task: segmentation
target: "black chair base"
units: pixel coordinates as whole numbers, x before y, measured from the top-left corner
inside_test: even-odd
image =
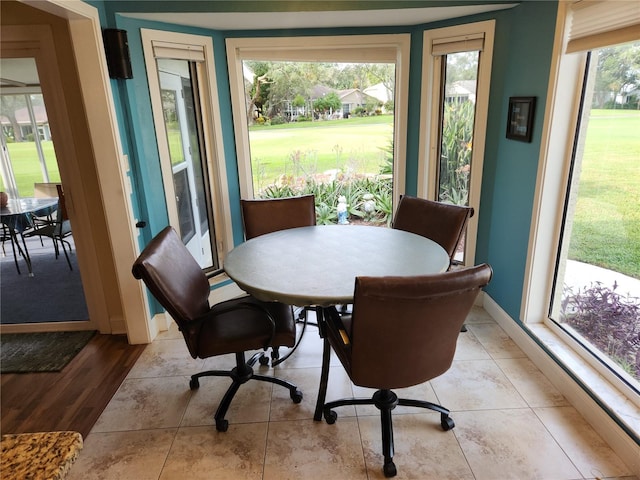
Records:
[[[441,414],[441,426],[445,432],[455,427],[453,418],[449,417],[450,411],[442,406],[426,401],[398,398],[396,394],[390,390],[383,389],[375,392],[371,398],[353,398],[343,399],[325,403],[323,407],[323,414],[325,421],[329,424],[333,424],[337,419],[337,414],[333,409],[341,406],[352,405],[375,405],[380,411],[382,438],[382,442],[384,461],[383,470],[385,477],[392,477],[396,475],[397,471],[396,467],[393,461],[394,451],[394,445],[392,419],[391,411],[398,405],[405,406],[424,408],[436,411]]]
[[[318,323],[308,321],[307,311],[311,310],[312,311],[318,312],[318,307],[300,307],[300,309],[295,317],[295,322],[302,325],[296,338],[294,345],[287,351],[285,355],[281,357],[280,354],[279,347],[273,347],[271,351],[271,366],[274,367],[286,361],[298,348],[304,336],[307,326],[318,326]],[[267,357],[261,357],[259,360],[261,365],[268,365],[269,361]]]
[[[218,407],[214,417],[217,431],[224,432],[228,430],[228,421],[224,418],[231,403],[240,386],[250,380],[257,380],[276,384],[289,389],[292,401],[297,404],[301,402],[303,398],[302,392],[293,384],[279,378],[255,374],[252,368],[256,361],[264,356],[264,352],[256,353],[246,362],[244,352],[236,353],[236,366],[231,370],[212,370],[202,372],[192,375],[189,385],[191,390],[198,389],[200,385],[199,378],[207,376],[224,376],[232,378],[232,384],[228,389]]]

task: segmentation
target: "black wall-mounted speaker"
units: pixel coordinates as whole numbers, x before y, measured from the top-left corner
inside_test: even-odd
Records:
[[[105,51],[109,74],[110,77],[116,79],[129,79],[133,78],[126,31],[118,29],[103,29],[103,38],[105,47]]]

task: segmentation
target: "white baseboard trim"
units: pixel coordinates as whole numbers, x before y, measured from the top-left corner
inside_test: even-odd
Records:
[[[581,385],[559,365],[557,361],[544,350],[529,334],[525,329],[511,318],[490,296],[483,293],[483,307],[549,380],[563,395],[625,463],[635,475],[640,477],[640,447],[632,437],[627,434],[613,418],[608,411],[601,407]],[[584,368],[590,368],[586,362],[584,362]],[[546,328],[540,325],[535,328]],[[557,337],[557,342],[563,341]]]
[[[169,314],[165,312],[161,312],[153,315],[149,323],[149,330],[151,334],[152,339],[150,340],[152,341],[162,332],[167,331],[169,327],[171,322],[173,321]]]

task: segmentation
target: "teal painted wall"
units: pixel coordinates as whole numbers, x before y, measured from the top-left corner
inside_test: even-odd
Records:
[[[243,238],[239,202],[238,174],[231,113],[231,105],[224,39],[230,37],[347,34],[411,33],[410,98],[420,99],[421,80],[422,32],[427,29],[490,19],[496,19],[496,28],[481,203],[479,211],[479,226],[476,261],[490,263],[494,269],[494,277],[487,291],[513,319],[518,319],[520,307],[535,185],[557,9],[557,1],[526,1],[512,9],[420,26],[352,29],[266,31],[212,31],[131,19],[115,13],[124,10],[134,11],[140,5],[146,10],[156,4],[158,11],[168,10],[183,2],[91,2],[101,4],[104,26],[127,29],[134,76],[132,80],[114,80],[120,131],[131,159],[135,199],[139,217],[148,221],[144,236],[145,241],[167,224],[167,217],[140,36],[140,28],[151,28],[210,36],[213,40],[223,131],[223,139],[232,213],[234,241],[239,244]],[[512,96],[536,96],[537,100],[532,143],[523,143],[505,138],[508,98]],[[409,128],[407,143],[407,194],[416,194],[418,155],[420,132],[418,128]],[[419,125],[420,111],[419,101],[412,102],[408,113],[409,125]]]
[[[540,153],[540,145],[549,78],[557,9],[557,2],[532,1],[497,16],[497,20],[485,156],[476,260],[489,262],[494,270],[494,276],[486,291],[513,319],[519,319],[536,178]],[[513,96],[537,96],[532,143],[527,143],[506,139],[508,99]]]

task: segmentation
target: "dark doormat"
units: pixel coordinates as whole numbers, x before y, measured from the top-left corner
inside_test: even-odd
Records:
[[[97,331],[92,331],[55,332],[4,334],[0,335],[0,373],[18,373],[51,372],[61,371],[91,339]]]

